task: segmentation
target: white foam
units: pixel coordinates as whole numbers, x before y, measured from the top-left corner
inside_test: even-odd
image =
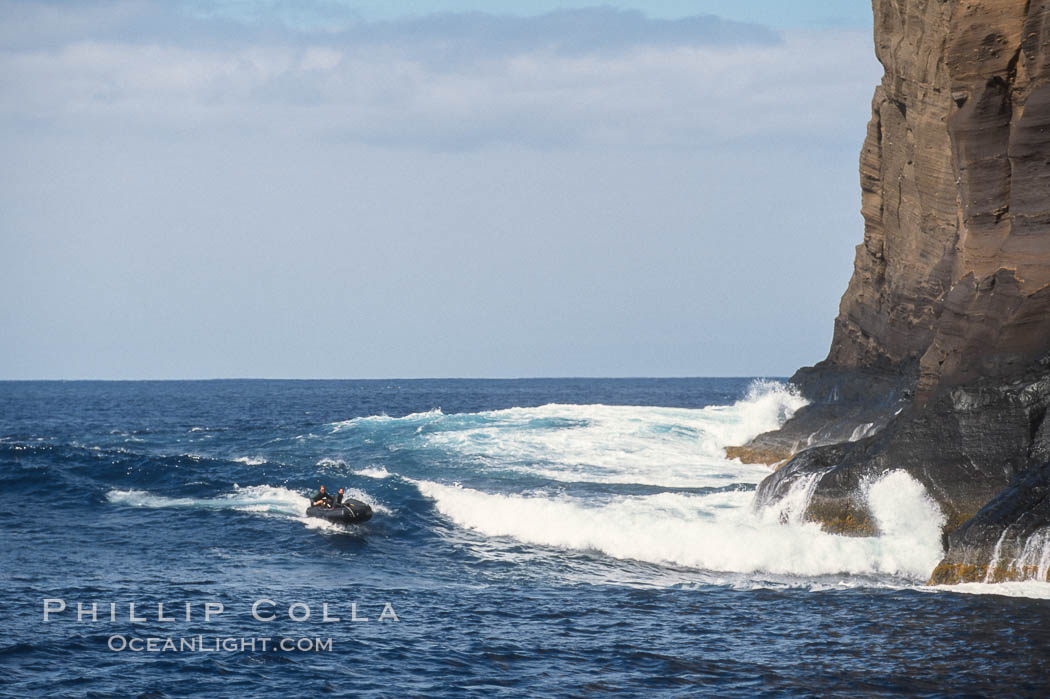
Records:
[[[153,495],[145,491],[134,490],[111,490],[106,493],[107,500],[112,503],[126,505],[134,507],[158,508],[173,507],[193,507],[200,501],[190,498],[172,498]]]
[[[263,465],[268,461],[263,457],[258,456],[252,457],[244,457],[239,457],[232,460],[235,462],[240,463],[251,466]]]
[[[392,474],[384,467],[371,467],[353,471],[354,475],[376,479],[388,479]]]
[[[925,581],[941,557],[939,522],[944,518],[920,485],[903,472],[894,472],[868,487],[870,506],[883,533],[877,537],[844,537],[827,534],[816,524],[754,512],[750,506],[751,492],[723,492],[704,495],[669,493],[647,496],[613,498],[601,504],[564,496],[494,494],[427,481],[414,481],[423,495],[434,500],[438,511],[456,524],[489,537],[510,537],[525,543],[576,550],[601,552],[612,557],[731,573],[766,573],[796,576],[847,574],[891,575],[913,581]]]
[[[234,486],[234,491],[215,498],[174,498],[156,495],[140,490],[111,490],[105,495],[110,502],[135,507],[158,508],[192,508],[221,510],[228,509],[256,512],[267,512],[301,516],[309,505],[308,497],[286,488],[273,486]]]
[[[751,384],[745,398],[727,407],[712,407],[704,410],[729,413],[735,417],[722,424],[719,429],[710,430],[716,439],[719,450],[732,445],[743,444],[759,434],[776,429],[793,416],[796,411],[808,403],[794,387],[779,382],[766,380],[757,380]]]
[[[791,389],[777,382],[761,381],[753,383],[746,398],[732,405],[692,409],[655,407],[553,404],[532,408],[515,408],[468,415],[446,416],[428,413],[428,430],[418,436],[423,447],[444,450],[480,463],[485,470],[511,470],[559,481],[685,487],[718,487],[734,482],[757,483],[770,472],[765,466],[725,461],[724,447],[744,443],[757,434],[774,429],[807,402]]]
[[[1030,581],[1023,582],[983,583],[967,583],[952,585],[942,585],[919,588],[923,591],[937,593],[948,592],[979,595],[992,595],[1050,600],[1050,585],[1045,582]]]
[[[383,438],[389,449],[435,449],[449,453],[452,458],[470,460],[483,470],[513,471],[565,482],[584,482],[682,487],[721,486],[731,482],[756,483],[769,473],[767,467],[726,462],[723,447],[743,443],[762,432],[774,429],[807,402],[792,389],[780,383],[762,380],[754,382],[745,398],[732,405],[692,409],[655,407],[552,404],[536,407],[447,415],[439,408],[398,418],[381,415],[357,418],[329,424],[332,435],[347,430],[394,430]],[[337,459],[321,459],[319,466],[348,465]]]
[[[395,422],[409,423],[414,422],[425,422],[446,416],[440,408],[435,408],[428,411],[410,414],[397,418],[384,414],[351,418],[347,420],[329,423],[333,433],[360,425],[379,424]]]

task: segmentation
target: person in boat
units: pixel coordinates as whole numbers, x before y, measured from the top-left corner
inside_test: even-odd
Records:
[[[342,505],[344,497],[344,488],[340,487],[337,492],[335,502],[336,506]]]
[[[318,493],[317,493],[310,499],[313,506],[331,507],[332,498],[326,491],[325,486],[321,485]]]

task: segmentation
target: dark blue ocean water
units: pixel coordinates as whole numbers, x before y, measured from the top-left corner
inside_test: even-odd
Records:
[[[873,489],[872,506],[884,513],[885,535],[872,540],[842,540],[792,519],[790,506],[770,517],[749,504],[762,470],[722,460],[721,447],[773,426],[800,403],[781,388],[744,379],[675,380],[59,382],[0,383],[0,692],[5,696],[128,696],[473,695],[708,694],[714,695],[1045,694],[1050,687],[1050,603],[1037,585],[931,592],[921,585],[939,550],[921,495],[899,480]],[[322,483],[369,502],[377,512],[368,524],[343,528],[304,517],[306,495]],[[44,599],[62,600],[67,608],[43,621]],[[76,604],[97,608],[98,621],[77,620]],[[205,621],[204,603],[222,603],[223,612]],[[315,645],[312,650],[272,648],[282,641]],[[250,609],[262,599],[261,611],[274,621],[256,621]],[[163,650],[167,638],[196,649]],[[158,602],[177,619],[158,621]],[[323,604],[340,622],[321,621]],[[129,602],[146,621],[129,621]],[[257,647],[221,649],[230,641]],[[377,620],[385,608],[399,619]]]

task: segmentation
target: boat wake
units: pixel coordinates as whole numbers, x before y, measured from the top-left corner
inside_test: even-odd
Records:
[[[305,495],[284,487],[263,485],[242,487],[235,485],[233,492],[209,498],[169,497],[152,494],[143,490],[111,490],[106,493],[106,498],[110,503],[131,507],[158,509],[167,508],[214,510],[228,510],[291,518],[313,528],[331,528],[335,526],[328,522],[305,516],[310,501]],[[347,497],[365,502],[375,511],[391,514],[391,510],[366,493],[350,487],[346,493]]]

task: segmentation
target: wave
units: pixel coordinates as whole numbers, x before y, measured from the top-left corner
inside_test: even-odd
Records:
[[[238,457],[233,459],[234,462],[252,466],[262,465],[267,463],[267,459],[260,456],[255,456],[253,457]]]
[[[892,576],[915,582],[924,582],[942,556],[940,530],[943,515],[927,495],[922,485],[899,470],[871,483],[865,492],[881,533],[878,537],[859,538],[836,536],[823,532],[818,525],[793,517],[784,522],[781,511],[755,513],[750,507],[751,493],[727,492],[698,495],[674,493],[618,498],[602,504],[564,496],[494,494],[427,481],[413,481],[423,495],[433,500],[438,511],[457,525],[489,537],[508,537],[530,544],[583,551],[595,551],[616,558],[720,572],[747,574],[764,573],[808,577],[839,574]]]
[[[807,402],[795,390],[775,381],[755,381],[744,398],[731,405],[694,409],[641,406],[549,404],[543,406],[446,415],[439,409],[397,418],[376,416],[332,423],[333,434],[382,443],[391,451],[427,452],[431,462],[466,463],[482,472],[507,471],[562,482],[681,487],[721,487],[733,482],[757,483],[770,472],[765,466],[730,463],[724,459],[724,446],[742,443],[762,432],[776,428]]]

